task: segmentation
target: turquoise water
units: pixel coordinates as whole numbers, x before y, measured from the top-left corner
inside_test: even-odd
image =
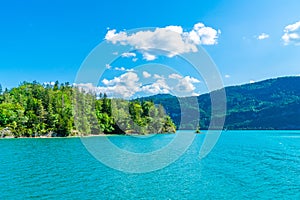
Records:
[[[89,154],[79,138],[37,139],[6,139],[0,140],[0,199],[217,199],[244,199],[248,198],[255,199],[300,199],[300,131],[228,131],[223,132],[217,144],[206,158],[199,160],[198,154],[205,135],[197,135],[193,143],[183,156],[167,167],[157,171],[141,174],[130,174],[114,170],[102,164]],[[145,139],[126,136],[116,136],[110,137],[111,141],[120,147],[135,152],[150,152],[165,145],[173,139],[175,135],[157,135],[151,138]]]

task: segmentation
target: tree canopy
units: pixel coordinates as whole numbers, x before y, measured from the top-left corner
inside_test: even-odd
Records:
[[[141,134],[156,133],[175,132],[175,126],[170,117],[164,111],[161,105],[156,105],[150,101],[130,101],[119,99],[108,98],[106,94],[97,95],[72,86],[68,83],[61,84],[57,81],[54,85],[49,84],[43,85],[36,82],[30,83],[24,82],[18,87],[2,92],[1,86],[0,99],[0,130],[5,129],[9,129],[12,135],[16,137],[57,136],[66,136],[96,134],[119,134],[132,133]]]

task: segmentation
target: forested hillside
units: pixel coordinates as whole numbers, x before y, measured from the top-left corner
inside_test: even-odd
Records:
[[[96,95],[71,86],[69,83],[61,84],[57,82],[53,85],[43,85],[36,82],[30,83],[24,82],[18,87],[3,92],[0,86],[0,137],[11,136],[17,137],[56,136],[89,135],[87,134],[116,134],[135,133],[139,134],[156,133],[175,132],[175,127],[170,117],[166,115],[162,106],[155,106],[153,102],[149,101],[140,102],[135,100],[131,102],[119,99],[110,99],[104,94]]]
[[[64,136],[98,134],[117,134],[134,133],[141,134],[154,133],[175,132],[175,125],[182,129],[196,129],[198,122],[191,116],[189,112],[181,113],[179,101],[191,111],[196,110],[200,111],[200,129],[208,129],[211,117],[211,105],[210,94],[204,94],[196,97],[199,105],[199,109],[190,103],[193,97],[178,98],[167,94],[161,94],[129,101],[109,98],[104,94],[97,95],[83,91],[66,83],[61,85],[57,82],[53,85],[43,85],[36,82],[30,83],[24,82],[19,87],[3,91],[0,86],[0,136],[11,135],[17,137],[23,136],[27,137],[42,136]],[[282,78],[272,79],[259,82],[237,86],[226,87],[227,109],[224,128],[231,129],[300,129],[300,77],[286,77]],[[179,127],[181,116],[188,119]]]
[[[231,129],[300,129],[300,77],[283,77],[281,78],[271,79],[259,82],[237,86],[231,86],[225,88],[227,99],[227,110],[225,124],[224,128]],[[176,97],[169,95],[157,95],[141,99],[145,100],[150,100],[157,104],[162,104],[177,126],[179,126],[181,117],[179,101]],[[209,125],[211,116],[211,103],[210,94],[204,94],[197,97],[199,105],[200,117],[200,125],[201,129],[207,129]],[[188,104],[190,97],[183,98],[180,98],[180,102],[185,102],[182,106],[193,106]],[[182,128],[192,129],[197,128],[192,126],[192,124],[187,123],[182,124]],[[184,117],[188,117],[188,113],[184,113]],[[189,109],[197,110],[196,106]],[[218,93],[218,91],[213,92]]]

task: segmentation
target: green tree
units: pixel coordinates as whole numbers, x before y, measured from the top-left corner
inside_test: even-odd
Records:
[[[0,96],[0,129],[8,127],[16,137],[23,136],[33,137],[38,136],[55,134],[59,136],[67,136],[77,134],[96,134],[105,133],[123,134],[126,132],[136,132],[142,134],[160,132],[163,130],[169,131],[172,124],[165,113],[162,106],[156,107],[152,101],[128,101],[121,99],[116,99],[108,98],[106,94],[97,95],[72,86],[68,83],[59,84],[57,80],[52,88],[51,84],[46,85],[42,85],[35,81],[33,83],[23,82],[17,87],[10,90],[5,90]]]

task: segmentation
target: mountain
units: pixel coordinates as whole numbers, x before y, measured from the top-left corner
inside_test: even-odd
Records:
[[[254,83],[235,86],[224,87],[226,93],[227,109],[224,128],[229,129],[279,129],[283,130],[288,129],[300,129],[300,77],[282,77],[280,78],[270,79]],[[141,101],[148,100],[152,101],[156,104],[162,104],[175,123],[178,128],[181,120],[182,119],[189,118],[189,112],[181,113],[181,108],[186,107],[192,111],[196,111],[198,110],[195,104],[188,104],[194,97],[183,97],[179,98],[169,95],[161,94],[148,97],[140,98]],[[216,94],[222,90],[214,91],[210,94],[204,94],[197,97],[200,115],[200,125],[201,129],[208,129],[211,117],[211,94]],[[195,119],[191,118],[181,123],[181,128],[186,129],[195,129],[197,122]]]

